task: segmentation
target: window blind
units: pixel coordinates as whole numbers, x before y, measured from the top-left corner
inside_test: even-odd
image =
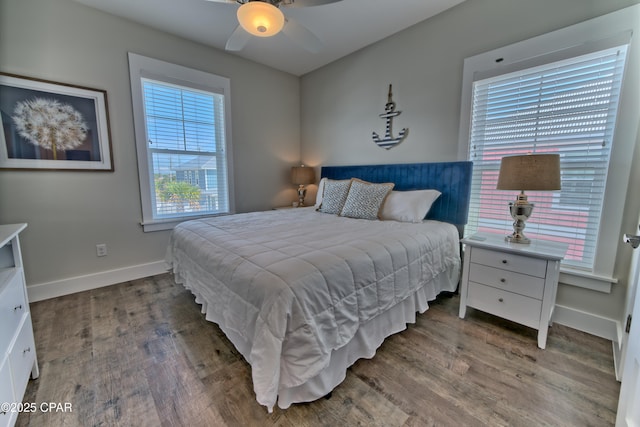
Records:
[[[194,215],[225,213],[230,211],[225,150],[224,112],[224,95],[143,78],[142,83],[148,159],[151,188],[152,207],[154,219]]]
[[[469,220],[465,234],[472,234],[479,231],[511,234],[513,221],[508,212],[508,203],[515,199],[517,193],[495,190],[502,156],[532,153],[559,153],[561,161],[562,190],[553,192],[527,192],[530,201],[536,205],[526,225],[525,233],[531,238],[565,242],[570,246],[563,264],[592,271],[595,257],[610,155],[622,81],[627,47],[624,45],[477,81],[473,85],[469,157],[474,163]]]

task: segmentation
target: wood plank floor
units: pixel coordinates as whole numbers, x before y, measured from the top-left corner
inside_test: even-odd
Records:
[[[372,360],[359,360],[349,371],[346,379],[329,398],[269,413],[256,403],[252,389],[250,368],[216,325],[205,320],[191,294],[166,274],[35,303],[31,305],[41,377],[29,383],[24,402],[71,402],[72,412],[39,412],[19,414],[17,426],[432,426],[606,426],[614,423],[620,384],[615,379],[610,342],[556,324],[551,328],[546,351],[536,348],[536,331],[471,309],[464,321],[457,317],[458,296],[440,298],[408,329],[387,339]]]

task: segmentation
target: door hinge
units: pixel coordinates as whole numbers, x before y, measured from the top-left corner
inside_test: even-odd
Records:
[[[625,333],[629,333],[630,332],[630,328],[632,320],[632,318],[631,314],[629,314],[626,321],[625,332]]]

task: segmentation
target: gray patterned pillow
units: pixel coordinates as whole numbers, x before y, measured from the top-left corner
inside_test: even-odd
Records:
[[[378,219],[379,213],[386,198],[393,188],[395,184],[391,183],[374,184],[356,179],[353,179],[345,202],[340,215],[353,218],[366,219],[373,220]]]
[[[351,180],[333,180],[327,179],[324,184],[322,200],[321,206],[318,210],[323,213],[338,214],[340,213],[347,197],[351,183]]]

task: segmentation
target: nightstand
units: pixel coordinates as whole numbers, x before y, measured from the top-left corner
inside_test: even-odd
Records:
[[[531,244],[519,244],[506,242],[502,235],[480,233],[461,240],[465,247],[460,300],[459,317],[464,318],[468,306],[524,325],[538,330],[538,347],[545,349],[548,331],[555,304],[560,264],[566,253],[567,245],[559,243],[532,239]]]
[[[39,372],[31,318],[23,267],[19,238],[19,234],[26,228],[27,224],[16,224],[0,225],[0,405],[0,426],[14,426],[19,411],[12,408],[22,403],[29,378],[38,378]]]
[[[300,207],[291,205],[287,205],[289,206],[281,206],[272,208],[272,210],[276,210],[291,209],[304,208],[313,207],[313,205],[305,205]]]

